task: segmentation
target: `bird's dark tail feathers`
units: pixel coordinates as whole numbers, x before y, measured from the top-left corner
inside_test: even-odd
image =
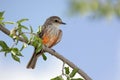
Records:
[[[44,53],[44,51],[42,49],[39,53],[35,53],[35,49],[34,52],[29,62],[28,63],[27,68],[30,69],[30,68],[33,69],[35,68],[37,60],[38,57]]]

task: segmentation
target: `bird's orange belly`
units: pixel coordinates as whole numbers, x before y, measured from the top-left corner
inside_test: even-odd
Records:
[[[55,37],[57,36],[50,36],[52,37],[48,36],[43,36],[42,41],[42,42],[45,46],[50,47],[55,43],[57,38]]]

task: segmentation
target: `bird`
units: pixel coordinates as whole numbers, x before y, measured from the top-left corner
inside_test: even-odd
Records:
[[[42,44],[49,48],[53,47],[54,46],[61,41],[63,31],[62,33],[62,31],[59,27],[62,23],[63,25],[67,24],[63,22],[60,17],[56,16],[52,16],[48,18],[47,18],[44,24],[43,24],[41,29],[42,29],[40,33],[37,35],[39,35],[39,39],[40,37],[42,41]],[[43,55],[45,51],[42,49],[38,52],[36,54],[36,48],[34,48],[34,52],[30,60],[27,65],[27,68],[30,69],[34,69],[35,68],[38,57],[42,55],[42,53]]]

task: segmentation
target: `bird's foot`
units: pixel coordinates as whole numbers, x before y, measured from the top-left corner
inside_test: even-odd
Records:
[[[53,52],[57,52],[53,49],[52,50]]]

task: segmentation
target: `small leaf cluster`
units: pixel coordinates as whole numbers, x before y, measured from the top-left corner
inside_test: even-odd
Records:
[[[73,69],[70,73],[70,71],[69,67],[64,67],[64,73],[62,73],[62,75],[56,77],[51,79],[51,80],[85,80],[81,78],[75,78],[75,76],[78,71],[78,69]],[[65,76],[67,78],[65,79],[61,76]]]
[[[24,18],[19,20],[15,22],[9,21],[4,21],[4,17],[3,14],[4,16],[4,11],[2,12],[0,12],[0,26],[1,24],[4,28],[6,25],[7,24],[9,24],[14,26],[12,30],[10,30],[10,34],[9,36],[13,39],[14,43],[10,48],[6,43],[7,42],[5,42],[1,40],[0,41],[0,52],[4,52],[5,53],[5,57],[7,53],[11,53],[12,58],[16,61],[20,62],[20,56],[22,56],[21,52],[25,47],[26,49],[27,45],[31,45],[36,48],[36,51],[34,52],[38,53],[42,48],[42,42],[40,37],[39,39],[39,36],[37,34],[33,33],[33,31],[32,26],[29,26],[29,28],[24,25],[23,26],[23,22],[28,21],[28,19]],[[16,47],[14,46],[17,46],[19,41],[19,38],[23,38],[27,43],[22,42],[24,43],[23,44],[21,48],[19,49]],[[47,58],[43,53],[43,59],[46,60]],[[25,34],[30,34],[30,39],[29,37]],[[24,32],[25,30],[30,31],[28,32]],[[39,32],[40,34],[40,30],[39,28]]]
[[[26,26],[22,25],[22,22],[28,21],[28,19],[21,19],[14,23],[16,25],[10,32],[10,37],[17,39],[19,38],[17,37],[21,37],[24,38],[27,42],[28,40],[28,39],[25,33],[23,33],[23,28],[25,30],[29,30]]]
[[[0,48],[1,46],[0,52],[4,52],[6,57],[7,53],[11,53],[12,58],[16,61],[20,62],[20,58],[18,58],[24,56],[22,55],[20,50],[17,48],[13,47],[9,47],[5,42],[0,40]]]
[[[84,80],[81,78],[74,78],[76,74],[78,71],[78,69],[74,68],[76,69],[73,69],[70,73],[70,71],[69,67],[65,67],[65,75],[67,76],[67,80]]]
[[[13,37],[14,42],[12,46],[10,47],[7,45],[5,41],[0,40],[0,52],[4,52],[5,53],[5,57],[8,53],[11,53],[12,58],[16,61],[20,62],[20,57],[22,57],[23,56],[21,52],[26,46],[26,45],[24,42],[23,44],[21,48],[22,49],[17,49],[19,48],[15,47],[18,43],[18,37],[21,37],[25,39],[26,40],[28,40],[27,36],[24,34],[22,30],[24,29],[28,30],[29,29],[25,26],[21,24],[23,23],[21,22],[28,21],[28,19],[21,19],[16,22],[9,21],[5,22],[4,20],[4,16],[2,15],[4,15],[4,11],[2,12],[0,12],[0,25],[4,26],[4,28],[6,24],[11,24],[16,26],[11,30],[10,31],[10,35],[9,35],[12,39]]]
[[[40,51],[42,48],[42,41],[40,37],[39,39],[39,35],[41,31],[41,26],[39,26],[37,33],[37,35],[31,34],[30,41],[29,39],[28,44],[30,44],[35,47],[35,51],[36,49],[35,53],[41,52]],[[45,54],[44,54],[42,54],[43,60],[45,60],[46,62],[47,58]],[[30,25],[30,30],[32,34],[33,32],[33,30],[31,26]]]

